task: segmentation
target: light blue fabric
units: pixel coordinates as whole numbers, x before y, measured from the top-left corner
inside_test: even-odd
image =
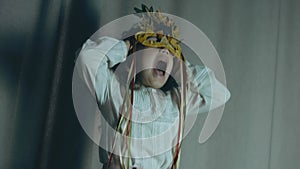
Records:
[[[167,169],[171,166],[173,158],[172,151],[172,145],[174,146],[176,142],[178,127],[178,107],[175,102],[172,102],[172,98],[170,92],[163,93],[160,89],[155,89],[143,86],[139,89],[134,91],[134,95],[132,135],[133,138],[151,138],[149,143],[147,140],[139,142],[132,141],[131,157],[144,157],[132,159],[130,165],[139,168]],[[84,45],[80,53],[81,62],[85,77],[83,78],[92,93],[95,92],[99,107],[102,114],[112,127],[116,127],[119,112],[123,102],[123,96],[124,87],[118,80],[111,69],[113,66],[126,60],[127,52],[126,44],[122,41],[108,37],[102,37],[94,41],[88,40]],[[188,69],[188,77],[191,81],[190,85],[191,89],[187,94],[187,115],[207,112],[211,109],[215,108],[223,104],[229,99],[230,95],[229,91],[216,79],[212,71],[206,67],[197,65],[195,66],[187,62]],[[110,145],[113,138],[106,138],[102,137],[101,140],[110,140]],[[215,94],[212,99],[212,84]],[[107,159],[100,159],[103,163],[107,162]],[[163,137],[156,137],[164,133]]]

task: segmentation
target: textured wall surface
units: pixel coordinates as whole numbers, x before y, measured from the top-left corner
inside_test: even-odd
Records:
[[[207,35],[218,52],[226,73],[227,85],[231,93],[231,99],[226,105],[222,120],[213,136],[205,144],[199,144],[197,140],[206,114],[198,116],[197,124],[184,140],[181,163],[181,168],[196,169],[295,169],[300,167],[300,132],[299,128],[300,112],[300,80],[299,76],[300,68],[300,1],[294,0],[189,0],[182,1],[176,0],[154,0],[148,1],[132,0],[128,1],[120,0],[89,0],[85,1],[65,0],[44,1],[32,0],[27,1],[13,0],[0,2],[0,108],[0,168],[6,169],[23,168],[74,168],[99,168],[98,153],[98,148],[83,131],[77,119],[73,108],[71,87],[74,64],[74,54],[84,41],[100,27],[113,20],[133,12],[133,6],[139,7],[142,2],[159,8],[163,11],[186,19],[195,25]]]

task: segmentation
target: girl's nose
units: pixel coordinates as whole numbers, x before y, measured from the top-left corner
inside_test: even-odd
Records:
[[[164,49],[160,49],[160,52],[168,55],[170,54],[168,49],[162,48]]]

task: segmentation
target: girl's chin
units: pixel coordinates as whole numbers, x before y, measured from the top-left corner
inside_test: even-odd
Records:
[[[164,86],[167,80],[167,77],[163,78],[156,78],[154,77],[151,82],[151,87],[154,88],[158,89]]]
[[[148,83],[145,84],[144,82],[144,84],[145,86],[153,88],[158,89],[164,86],[165,82],[165,80],[161,79],[152,78],[149,82],[148,80]]]
[[[158,84],[156,83],[150,86],[151,87],[156,89],[160,89],[164,84],[160,83]]]

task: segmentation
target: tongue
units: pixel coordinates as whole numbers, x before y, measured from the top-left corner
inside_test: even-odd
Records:
[[[155,69],[156,74],[160,76],[164,76],[164,72],[158,69]]]

